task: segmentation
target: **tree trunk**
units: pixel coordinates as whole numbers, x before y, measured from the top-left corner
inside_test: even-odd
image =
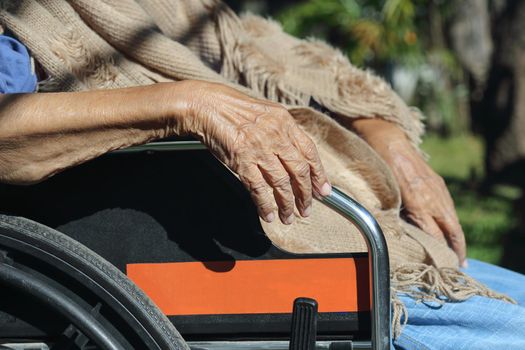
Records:
[[[492,33],[494,48],[491,66],[483,92],[478,100],[473,100],[473,121],[482,133],[486,142],[486,168],[490,182],[499,181],[511,182],[525,189],[525,25],[525,2],[518,0],[500,1],[501,6],[498,10],[493,12],[492,27]]]
[[[475,84],[475,88],[483,86],[486,80],[491,61],[491,57],[493,53],[493,45],[490,28],[490,18],[488,6],[488,0],[464,0],[455,2],[454,11],[454,15],[450,24],[449,31],[452,47],[464,69],[473,79]]]
[[[485,188],[490,189],[494,183],[508,183],[521,187],[523,197],[515,202],[515,210],[514,214],[517,219],[517,227],[504,237],[504,254],[502,264],[515,270],[525,272],[525,263],[522,257],[525,246],[525,24],[525,1],[517,0],[493,0],[492,17],[491,25],[494,50],[487,80],[481,94],[472,96],[472,111],[473,121],[483,135],[486,143],[486,156],[485,161],[487,173]]]

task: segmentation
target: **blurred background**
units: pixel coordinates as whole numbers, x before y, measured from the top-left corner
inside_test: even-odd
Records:
[[[525,24],[525,1],[516,0],[267,0],[226,0],[238,12],[248,11],[273,18],[281,23],[285,31],[302,38],[312,37],[324,39],[347,54],[354,65],[371,70],[384,77],[408,104],[419,107],[426,116],[427,133],[422,147],[430,156],[430,164],[446,181],[455,201],[459,217],[466,234],[470,257],[497,264],[525,273]]]

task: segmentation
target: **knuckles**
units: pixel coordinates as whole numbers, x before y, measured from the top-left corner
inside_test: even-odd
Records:
[[[272,183],[273,187],[279,190],[284,192],[288,192],[290,189],[290,177],[287,175],[282,175],[272,180]]]
[[[317,159],[317,149],[314,143],[308,139],[308,141],[303,143],[302,146],[303,151],[308,158],[311,159]]]
[[[306,179],[310,177],[310,172],[309,165],[305,162],[300,162],[295,168],[294,174],[297,178],[302,180]]]

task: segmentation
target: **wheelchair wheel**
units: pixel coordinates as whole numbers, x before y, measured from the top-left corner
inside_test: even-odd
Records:
[[[164,350],[189,348],[171,323],[142,291],[122,273],[105,260],[78,242],[56,231],[32,221],[17,217],[0,215],[0,348],[7,343],[42,343],[52,350],[108,349],[114,350],[133,349],[155,349]]]

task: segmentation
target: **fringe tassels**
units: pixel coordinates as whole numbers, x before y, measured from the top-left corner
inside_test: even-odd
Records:
[[[354,118],[362,117],[381,118],[397,124],[403,129],[416,148],[421,141],[421,136],[424,131],[421,112],[414,108],[410,108],[401,100],[384,80],[367,71],[362,71],[351,65],[342,53],[326,44],[318,41],[298,41],[284,34],[277,23],[247,15],[243,20],[238,17],[227,7],[218,7],[215,12],[218,33],[222,49],[222,63],[221,74],[232,82],[247,86],[258,95],[289,106],[309,106],[314,101],[332,112],[345,117]],[[268,47],[272,39],[276,44],[274,50],[285,51],[290,58],[289,62],[283,63],[281,58],[277,60]],[[258,36],[263,40],[269,40],[261,47]],[[244,26],[250,26],[249,31]]]
[[[403,326],[407,323],[409,315],[407,310],[398,296],[397,293],[409,296],[419,302],[434,303],[438,305],[442,305],[446,302],[459,302],[464,301],[473,296],[481,296],[500,300],[515,304],[517,303],[511,298],[505,295],[491,290],[459,270],[454,268],[437,268],[433,266],[421,263],[411,263],[409,264],[404,264],[396,268],[391,274],[392,293],[391,298],[393,312],[392,319],[392,332],[395,338],[399,337],[402,331]]]
[[[391,325],[392,335],[394,339],[397,339],[401,334],[403,328],[406,324],[408,320],[408,311],[406,307],[400,299],[395,289],[396,288],[391,288],[391,298],[392,312]]]

